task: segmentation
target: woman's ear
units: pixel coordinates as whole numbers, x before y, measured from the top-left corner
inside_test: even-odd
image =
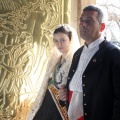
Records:
[[[101,32],[105,29],[105,23],[101,23],[100,33]]]

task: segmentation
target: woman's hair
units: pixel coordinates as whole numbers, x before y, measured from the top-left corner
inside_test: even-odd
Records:
[[[82,10],[84,11],[96,11],[98,14],[97,18],[100,24],[101,23],[104,21],[104,15],[102,10],[98,7],[94,5],[89,5]]]
[[[67,25],[63,24],[64,25],[60,25],[54,30],[53,34],[59,33],[63,33],[67,35],[71,41],[72,36],[72,32],[70,30]]]

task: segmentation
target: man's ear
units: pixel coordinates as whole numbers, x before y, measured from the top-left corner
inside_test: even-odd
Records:
[[[105,29],[105,23],[101,23],[100,33],[101,32]]]

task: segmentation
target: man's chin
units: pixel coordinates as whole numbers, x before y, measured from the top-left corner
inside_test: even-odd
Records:
[[[80,37],[85,40],[87,39],[86,35],[84,34],[85,35],[81,34]]]

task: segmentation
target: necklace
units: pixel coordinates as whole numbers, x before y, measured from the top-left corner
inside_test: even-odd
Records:
[[[63,69],[63,67],[66,63],[65,58],[61,64],[61,60],[60,59],[56,66],[56,68],[54,72],[54,76],[53,74],[54,78],[54,83],[55,87],[59,89],[59,88],[65,80],[64,81],[65,73],[65,69]]]

